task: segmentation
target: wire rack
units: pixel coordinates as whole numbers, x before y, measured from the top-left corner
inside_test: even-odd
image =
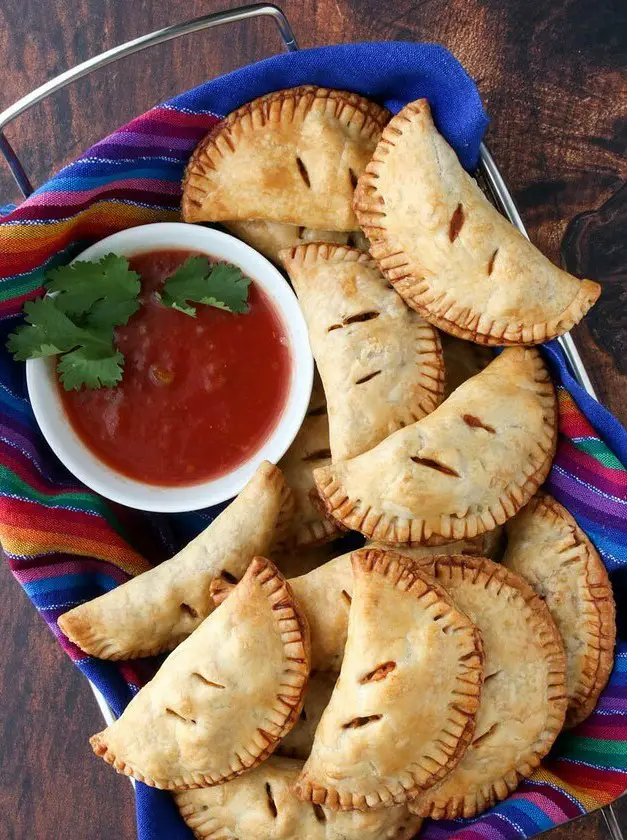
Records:
[[[13,120],[53,94],[79,79],[114,62],[146,49],[189,34],[229,24],[261,17],[271,19],[277,28],[285,50],[291,53],[299,49],[293,30],[286,16],[280,8],[272,4],[254,4],[195,18],[186,22],[169,26],[144,35],[110,49],[71,68],[33,90],[0,113],[0,153],[4,158],[22,195],[27,198],[35,190],[18,155],[6,137],[4,130]],[[479,155],[478,174],[485,185],[494,204],[525,237],[529,238],[521,217],[500,171],[486,144],[481,143]],[[597,399],[592,383],[572,337],[567,334],[558,339],[573,375],[578,382],[593,398]],[[609,805],[601,811],[611,840],[625,840],[613,808]],[[97,688],[89,683],[105,720],[109,725],[114,719],[113,711]]]

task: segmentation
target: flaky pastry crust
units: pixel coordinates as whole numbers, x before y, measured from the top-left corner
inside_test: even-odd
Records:
[[[442,399],[444,380],[444,365],[437,331],[403,303],[390,287],[372,259],[358,250],[347,246],[312,243],[281,252],[281,257],[298,296],[308,327],[310,341],[327,398],[331,455],[334,462],[351,458],[371,448],[397,429],[415,422],[433,410]]]
[[[563,725],[566,708],[565,658],[560,636],[545,604],[519,576],[486,558],[452,556],[427,559],[420,567],[435,578],[480,630],[485,651],[485,676],[474,736],[459,764],[441,783],[417,797],[409,807],[420,815],[439,819],[472,818],[515,790],[521,779],[530,776],[552,745]]]
[[[541,343],[568,331],[583,318],[600,294],[600,285],[590,280],[581,281],[555,266],[493,207],[435,127],[427,100],[421,99],[406,105],[389,123],[364,174],[360,178],[354,201],[357,219],[372,243],[371,251],[386,276],[409,305],[442,330],[477,343],[496,345]]]
[[[367,810],[402,804],[446,777],[460,760],[473,736],[483,677],[483,656],[480,635],[469,619],[458,610],[441,586],[395,552],[365,549],[352,553],[354,582],[346,648],[339,678],[316,732],[311,754],[294,789],[300,799],[339,810]]]
[[[568,707],[565,726],[572,728],[584,720],[593,710],[612,670],[616,636],[615,607],[611,584],[605,567],[592,543],[565,508],[549,495],[542,493],[537,496],[515,517],[507,524],[508,544],[502,563],[523,577],[545,602],[562,636],[567,656],[567,683]]]
[[[308,625],[287,583],[270,560],[255,558],[228,600],[217,609],[167,659],[153,678],[133,699],[118,720],[90,739],[94,752],[120,772],[154,787],[175,790],[220,785],[254,767],[268,757],[300,716],[310,668],[310,646]]]
[[[550,471],[557,440],[555,392],[547,369],[537,349],[508,348],[480,373],[465,382],[438,408],[418,422],[392,434],[373,449],[352,459],[314,470],[314,478],[329,513],[344,526],[362,532],[367,538],[393,545],[434,544],[472,538],[503,524],[529,500]]]
[[[354,188],[373,152],[389,114],[387,110],[354,93],[307,85],[268,94],[242,106],[216,125],[196,148],[187,167],[183,183],[182,214],[185,222],[268,220],[325,230],[350,231],[359,228],[352,207]]]

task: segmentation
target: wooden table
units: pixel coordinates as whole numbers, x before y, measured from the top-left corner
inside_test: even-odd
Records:
[[[562,259],[571,270],[603,282],[602,299],[575,336],[601,400],[627,422],[627,247],[623,229],[627,218],[627,112],[627,84],[621,71],[627,51],[620,0],[423,0],[284,0],[283,4],[302,47],[348,41],[394,39],[439,41],[452,50],[476,79],[493,122],[486,137],[516,199],[533,240],[553,259]],[[136,835],[130,785],[92,757],[86,739],[102,722],[88,686],[64,657],[4,565],[0,563],[0,584],[3,594],[0,629],[5,651],[0,663],[0,836],[9,840],[72,838],[130,840]],[[131,58],[83,80],[18,120],[8,132],[36,185],[110,130],[160,101],[210,77],[279,50],[279,40],[269,21],[259,21],[189,37]],[[155,0],[142,2],[70,0],[33,3],[5,0],[0,9],[0,36],[4,69],[0,108],[5,107],[38,84],[97,52],[161,26],[230,7],[231,3]],[[605,840],[610,834],[598,813],[554,831],[550,840]],[[0,203],[19,198],[7,172],[0,171]],[[618,805],[619,820],[627,827],[627,806]]]

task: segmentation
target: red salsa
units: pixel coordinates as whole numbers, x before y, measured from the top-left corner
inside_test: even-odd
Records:
[[[193,252],[164,250],[147,253],[130,259],[131,268],[142,277],[141,307],[126,326],[118,328],[116,342],[126,358],[122,382],[113,389],[66,391],[60,387],[64,406],[73,428],[96,456],[115,470],[135,480],[165,486],[193,484],[221,476],[244,462],[260,448],[278,422],[286,401],[291,370],[288,341],[278,314],[260,288],[251,282],[248,301],[250,309],[247,314],[234,314],[209,306],[198,305],[196,319],[161,304],[153,293]]]

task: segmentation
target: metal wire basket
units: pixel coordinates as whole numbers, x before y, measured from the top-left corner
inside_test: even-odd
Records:
[[[19,116],[73,82],[103,67],[143,50],[189,34],[224,25],[262,17],[269,18],[275,23],[285,49],[290,53],[299,49],[293,30],[286,16],[280,8],[271,4],[254,4],[203,16],[154,31],[117,46],[87,60],[60,74],[30,92],[0,113],[0,150],[22,195],[27,198],[35,190],[18,155],[6,137],[4,131],[7,125]],[[524,236],[528,235],[521,217],[499,169],[486,144],[481,143],[477,176],[496,207]],[[574,378],[593,398],[597,398],[591,381],[572,337],[568,333],[558,339]],[[625,840],[612,806],[608,805],[601,811],[612,840]],[[90,683],[103,717],[108,724],[114,720],[113,711],[97,688]]]

